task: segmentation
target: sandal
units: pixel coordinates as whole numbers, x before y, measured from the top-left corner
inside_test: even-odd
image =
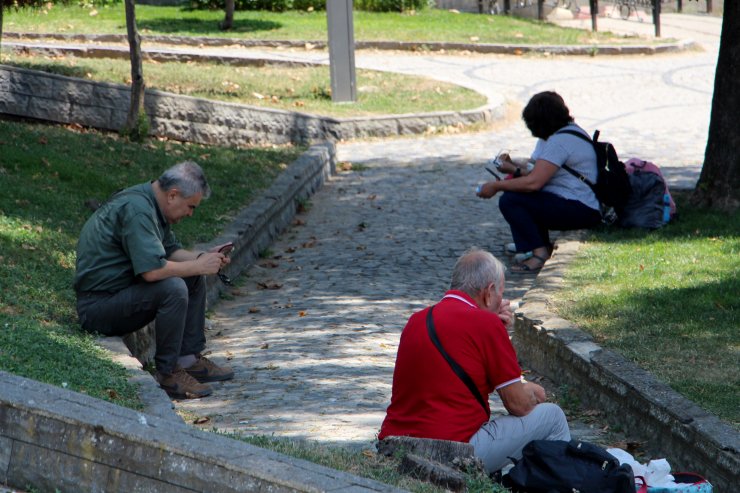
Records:
[[[549,259],[534,255],[529,259],[535,259],[539,261],[538,265],[533,267],[523,262],[517,263],[510,267],[510,272],[520,274],[535,273],[541,270],[545,263]]]

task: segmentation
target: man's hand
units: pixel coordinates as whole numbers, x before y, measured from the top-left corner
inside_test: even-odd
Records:
[[[510,300],[506,299],[502,299],[502,300],[497,313],[499,317],[503,323],[506,327],[510,327],[513,322],[514,318],[513,313],[511,309]]]
[[[222,267],[230,262],[230,259],[223,254],[219,253],[214,253],[209,251],[199,256],[195,261],[197,263],[198,269],[203,274],[216,274]]]
[[[537,384],[530,382],[525,382],[524,384],[526,389],[532,392],[536,400],[536,403],[539,404],[547,401],[546,393],[543,387]]]

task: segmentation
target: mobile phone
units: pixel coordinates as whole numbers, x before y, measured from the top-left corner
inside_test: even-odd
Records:
[[[496,180],[499,181],[501,180],[501,177],[494,172],[494,171],[487,167],[485,167],[486,171],[493,175]]]
[[[230,253],[233,250],[234,246],[233,242],[228,242],[219,249],[218,252],[226,255]]]

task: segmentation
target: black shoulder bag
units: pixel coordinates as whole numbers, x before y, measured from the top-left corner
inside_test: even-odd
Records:
[[[489,412],[486,403],[472,379],[465,371],[445,350],[441,344],[437,336],[433,320],[432,312],[434,307],[433,306],[429,309],[426,320],[429,337],[455,373],[463,382],[483,408],[488,416]]]

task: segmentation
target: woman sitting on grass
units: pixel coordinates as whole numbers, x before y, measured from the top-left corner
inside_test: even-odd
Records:
[[[548,91],[534,95],[523,110],[522,117],[533,136],[539,139],[529,161],[533,167],[521,162],[515,162],[506,154],[499,156],[502,164],[497,168],[501,171],[512,173],[512,179],[487,182],[481,186],[477,196],[490,199],[499,192],[504,192],[499,201],[499,207],[511,230],[517,252],[532,252],[532,255],[511,267],[511,272],[524,273],[538,271],[553,253],[548,230],[569,230],[590,228],[599,224],[601,220],[598,200],[589,186],[561,167],[565,164],[595,183],[597,176],[597,163],[594,148],[589,142],[571,134],[557,132],[561,130],[574,130],[588,137],[587,133],[576,124],[561,96],[554,92]]]

